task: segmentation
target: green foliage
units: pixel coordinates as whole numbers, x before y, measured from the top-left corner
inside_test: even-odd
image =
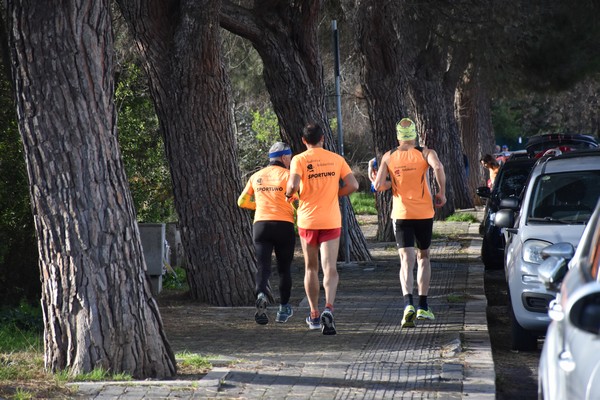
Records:
[[[180,267],[176,267],[172,270],[174,270],[175,274],[168,272],[163,276],[162,284],[164,289],[178,290],[182,290],[187,288],[186,271]]]
[[[17,329],[35,332],[43,332],[43,318],[41,308],[38,306],[35,307],[24,301],[22,301],[19,305],[14,307],[6,306],[0,308],[0,327],[12,326]]]
[[[256,111],[252,112],[252,123],[251,127],[255,134],[256,139],[260,142],[270,144],[280,140],[279,127],[277,118],[272,109],[269,109],[264,112]]]
[[[375,203],[375,197],[372,193],[354,192],[349,197],[355,214],[360,215],[377,215],[377,211]]]
[[[470,213],[455,213],[447,218],[446,221],[457,222],[471,222],[473,223],[478,222],[476,216]]]
[[[508,102],[502,101],[492,104],[492,117],[493,127],[496,139],[496,144],[501,145],[507,144],[511,150],[515,150],[523,146],[518,143],[519,136],[525,136],[521,128],[521,124],[523,117],[521,108],[513,107]]]
[[[0,82],[0,288],[0,304],[9,305],[17,305],[21,299],[25,298],[32,301],[40,298],[41,289],[38,267],[38,254],[30,203],[28,179],[22,142],[19,134],[16,116],[16,109],[13,99],[12,88],[9,82],[2,78]],[[0,77],[5,77],[4,66],[0,64]]]
[[[247,176],[268,164],[268,150],[273,143],[280,140],[279,128],[277,118],[271,108],[264,111],[256,110],[246,113],[240,113],[239,128],[237,132],[237,138],[240,161],[240,169],[243,175]]]
[[[122,67],[116,87],[116,100],[119,116],[118,120],[119,142],[130,187],[137,213],[138,222],[171,222],[177,220],[174,204],[169,168],[165,157],[164,144],[160,134],[158,121],[148,89],[146,78],[139,67],[134,62],[129,62]]]
[[[533,19],[532,33],[529,40],[526,56],[521,62],[526,69],[527,77],[526,85],[538,90],[564,90],[568,89],[588,75],[600,71],[600,56],[597,50],[600,46],[600,26],[597,22],[597,16],[600,11],[600,3],[593,1],[581,1],[579,2],[542,2],[537,19]]]

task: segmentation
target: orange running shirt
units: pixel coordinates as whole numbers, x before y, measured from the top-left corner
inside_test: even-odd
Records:
[[[397,149],[391,152],[387,165],[392,185],[393,202],[391,216],[392,219],[426,219],[433,218],[434,214],[433,202],[428,183],[427,176],[429,165],[424,158],[421,150],[415,148],[405,151]]]
[[[342,224],[338,196],[340,180],[352,172],[348,164],[342,156],[322,148],[311,148],[293,157],[291,162],[290,173],[299,175],[301,179],[299,189],[299,206],[297,212],[297,226],[306,229],[331,229],[340,228]]]
[[[285,192],[290,171],[280,166],[274,165],[270,165],[253,174],[249,180],[243,192],[251,196],[254,195],[256,205],[256,209],[254,217],[254,222],[261,221],[285,221],[294,223],[294,210],[291,204],[286,201]]]

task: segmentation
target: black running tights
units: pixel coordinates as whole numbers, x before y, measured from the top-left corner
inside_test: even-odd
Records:
[[[288,304],[290,297],[292,284],[291,273],[291,264],[293,259],[295,244],[295,237],[294,226],[291,222],[277,221],[256,221],[253,226],[253,237],[258,266],[256,274],[256,295],[260,292],[267,293],[267,287],[271,273],[271,256],[274,249],[276,258],[279,277],[279,291],[281,304]]]

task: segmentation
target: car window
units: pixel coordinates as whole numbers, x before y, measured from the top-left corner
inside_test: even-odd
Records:
[[[600,171],[577,171],[542,175],[536,180],[531,199],[531,205],[528,212],[528,218],[535,220],[555,220],[570,223],[584,223],[588,221],[591,215],[600,195]]]
[[[524,186],[533,165],[525,165],[523,166],[507,168],[508,164],[504,169],[503,173],[499,175],[496,184],[498,188],[498,195],[500,199],[512,196],[519,196]]]

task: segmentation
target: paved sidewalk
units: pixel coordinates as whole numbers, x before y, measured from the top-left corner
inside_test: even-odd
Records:
[[[371,243],[370,247],[375,260],[368,263],[339,264],[340,281],[335,312],[338,335],[326,337],[318,331],[309,331],[304,321],[308,311],[302,285],[303,270],[300,264],[294,267],[292,302],[295,314],[286,324],[274,323],[276,305],[269,308],[270,323],[265,326],[256,325],[253,319],[254,309],[250,307],[221,308],[181,302],[161,304],[161,312],[170,342],[175,352],[188,351],[214,357],[216,367],[201,380],[157,381],[77,384],[79,397],[95,399],[158,399],[171,398],[194,399],[216,398],[243,399],[495,399],[495,376],[486,319],[486,302],[483,286],[483,267],[478,261],[480,244],[477,223],[444,223],[435,223],[434,231],[455,235],[462,240],[435,239],[432,248],[432,278],[429,303],[436,316],[436,321],[420,322],[415,329],[400,329],[403,304],[398,278],[398,257],[393,243]],[[366,237],[374,233],[364,227]],[[276,284],[276,274],[271,281]]]

